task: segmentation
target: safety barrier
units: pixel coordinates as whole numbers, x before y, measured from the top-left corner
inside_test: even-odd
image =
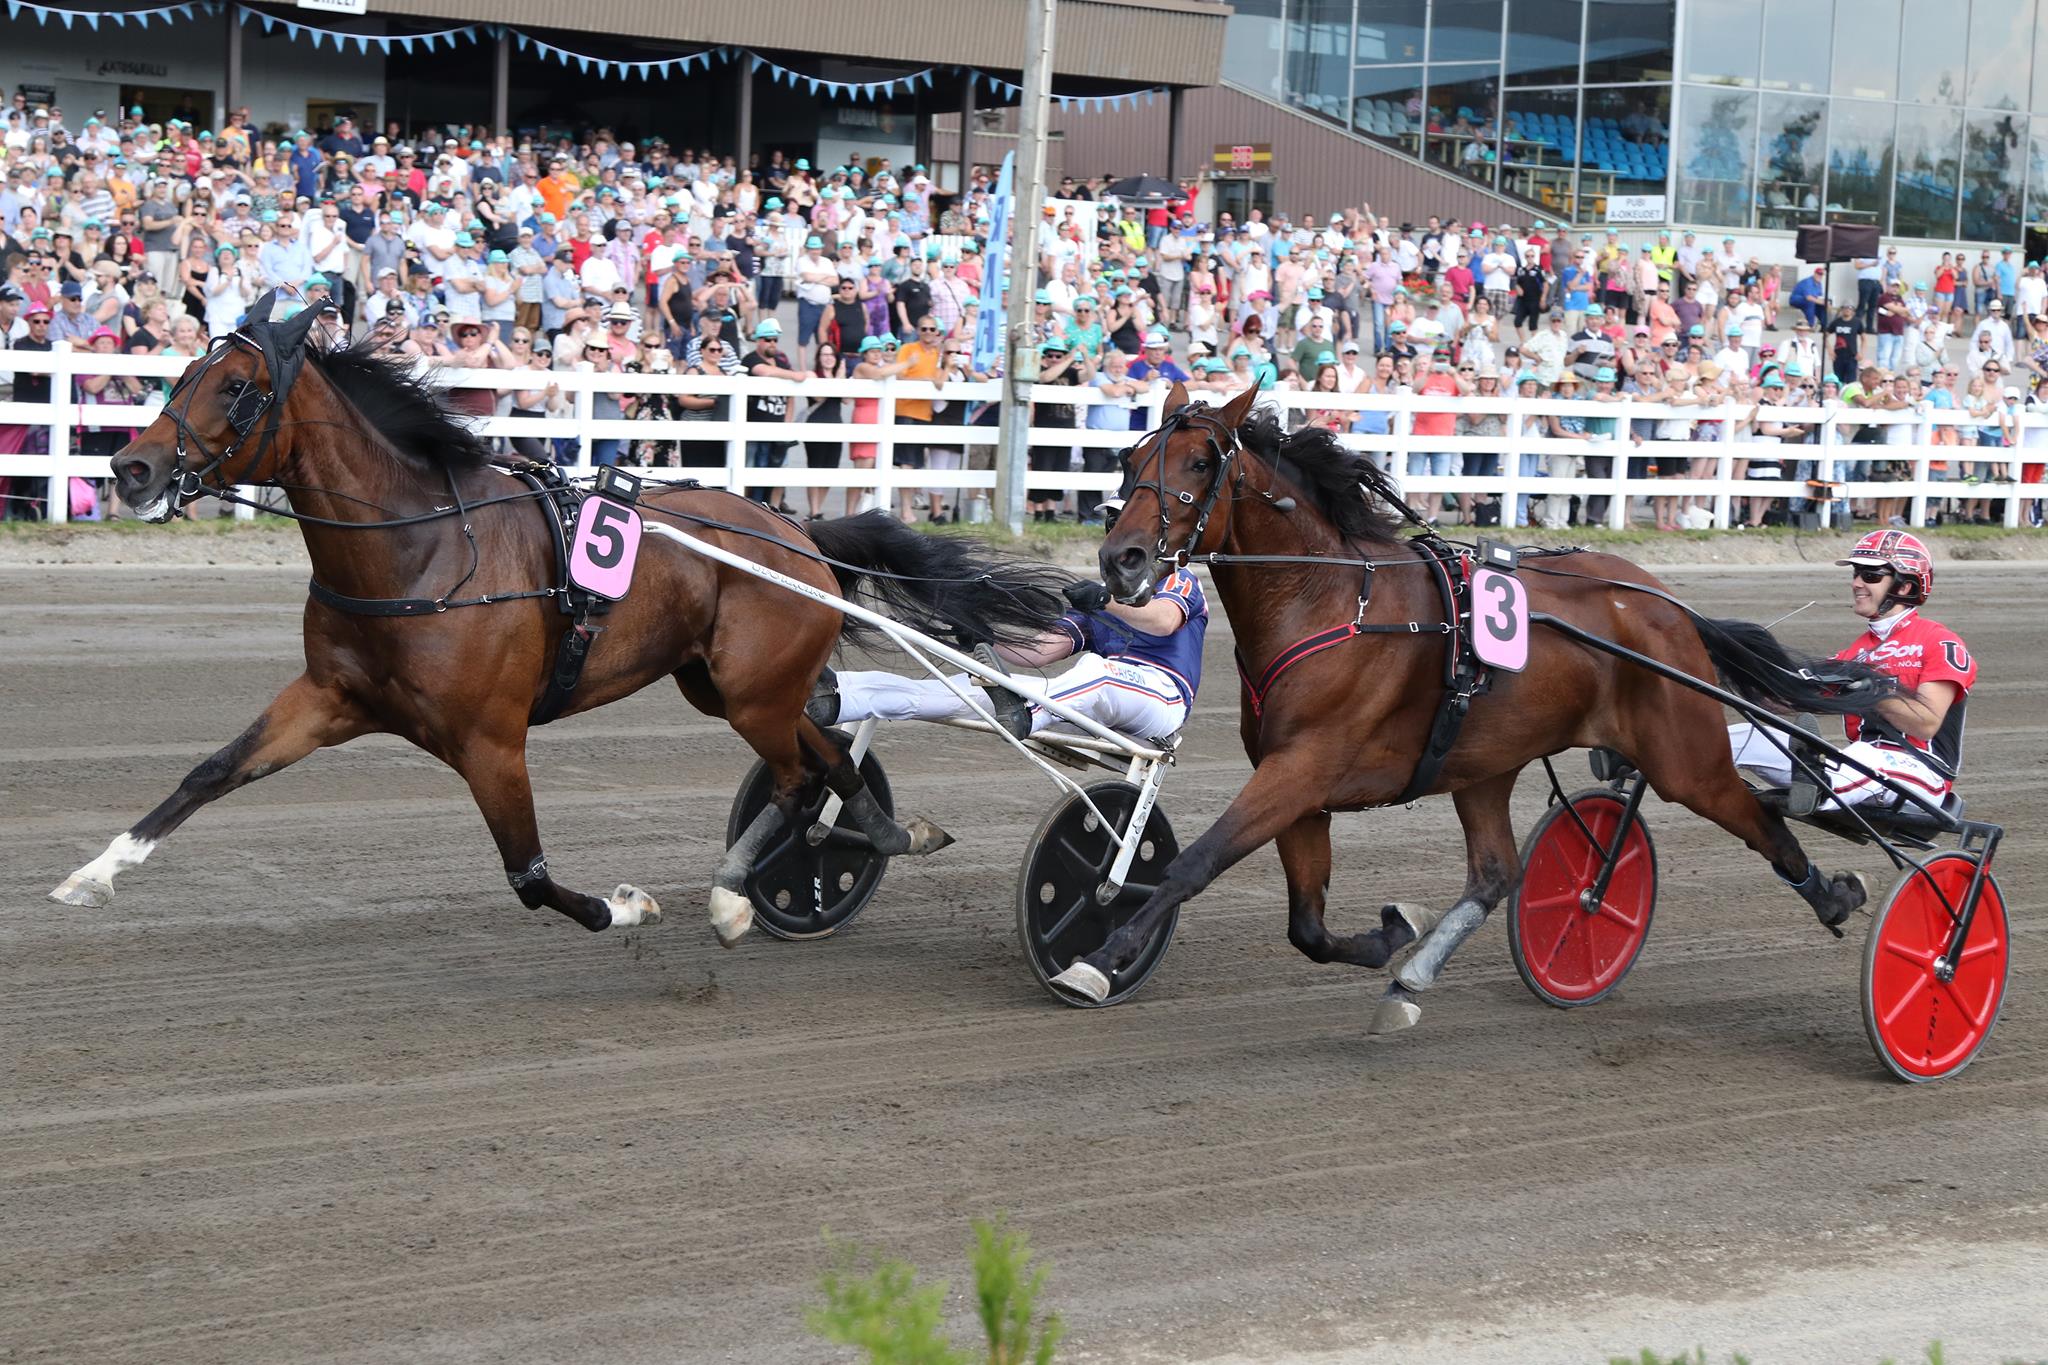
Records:
[[[1901,499],[1908,523],[1919,527],[1944,499],[2001,499],[2004,525],[2019,526],[2022,503],[2042,495],[2039,485],[2019,483],[2022,469],[2048,459],[2048,412],[2024,411],[2016,418],[2016,450],[1975,447],[1979,419],[1946,409],[1871,410],[1765,407],[1754,410],[1756,421],[1813,425],[1816,439],[1800,446],[1756,441],[1635,441],[1635,425],[1663,419],[1722,422],[1724,431],[1752,416],[1745,406],[1675,408],[1623,397],[1616,402],[1272,391],[1260,400],[1285,413],[1336,411],[1387,413],[1386,434],[1344,433],[1347,446],[1372,452],[1418,500],[1447,493],[1497,495],[1510,510],[1524,497],[1606,498],[1604,522],[1617,528],[1628,523],[1630,499],[1671,496],[1711,502],[1714,526],[1736,525],[1738,499],[1810,499],[1814,494],[1795,462],[1813,461],[1812,477],[1836,486],[1811,506],[1826,527],[1846,500]],[[997,381],[932,385],[901,380],[785,380],[607,372],[436,369],[435,380],[455,389],[531,390],[539,378],[558,387],[560,408],[542,417],[495,416],[476,420],[486,436],[569,441],[578,471],[592,467],[593,442],[651,440],[722,444],[723,464],[687,472],[704,483],[736,490],[750,487],[862,489],[884,498],[898,488],[953,490],[978,497],[995,486],[996,425],[969,420],[1002,396]],[[48,481],[49,515],[62,521],[68,512],[67,478],[107,478],[106,460],[77,453],[80,432],[147,427],[162,407],[160,395],[137,405],[90,405],[69,401],[78,375],[119,374],[170,380],[183,371],[185,359],[74,352],[61,345],[49,353],[6,352],[0,369],[52,375],[52,403],[0,402],[0,424],[48,431],[48,454],[0,454],[0,477]],[[598,393],[725,396],[730,411],[742,413],[748,394],[876,400],[872,422],[598,419],[594,407]],[[1106,457],[1158,422],[1165,395],[1161,384],[1137,400],[1107,400],[1094,389],[1036,385],[1033,404],[1070,404],[1082,423],[1087,408],[1114,402],[1134,418],[1131,431],[1033,426],[1031,445],[1098,453],[1097,468],[1032,472],[1028,484],[1064,492],[1111,490],[1121,479]],[[1416,415],[1446,412],[1503,417],[1499,436],[1415,434]],[[1409,454],[1499,455],[1499,472],[1492,475],[1406,473]],[[803,443],[874,446],[874,465],[811,468],[801,461]],[[1605,474],[1552,477],[1522,471],[1521,455],[1612,460]],[[906,444],[964,453],[958,469],[897,469],[893,451]],[[1646,477],[1630,460],[1712,459],[1712,473],[1698,478]],[[1550,416],[1611,422],[1611,435],[1594,441],[1549,434]],[[898,402],[924,399],[944,404],[930,426],[897,423]],[[748,442],[790,442],[781,466],[748,467]],[[1851,443],[1862,427],[1908,429],[1898,444]],[[1739,464],[1779,460],[1785,477],[1770,480],[1737,477]],[[1962,466],[2006,464],[2010,478],[1961,483]],[[1903,479],[1871,478],[1878,463],[1908,471]],[[1953,427],[1963,444],[1937,444],[1936,432]],[[1228,393],[1198,395],[1220,404]]]

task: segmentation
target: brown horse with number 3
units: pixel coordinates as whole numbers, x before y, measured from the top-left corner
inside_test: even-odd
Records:
[[[135,867],[200,807],[323,748],[376,732],[398,734],[455,769],[467,782],[523,904],[552,907],[594,932],[659,918],[654,898],[626,883],[605,897],[568,889],[551,876],[537,829],[524,742],[531,723],[608,704],[668,676],[697,709],[725,719],[773,771],[776,798],[721,862],[710,897],[713,928],[730,945],[752,920],[741,885],[763,843],[829,786],[878,852],[931,853],[951,839],[922,818],[899,827],[879,806],[840,743],[803,716],[814,682],[849,622],[840,613],[653,535],[640,548],[628,594],[604,615],[579,683],[561,707],[542,708],[564,635],[556,542],[540,492],[489,461],[489,446],[453,420],[398,358],[365,344],[333,350],[307,344],[311,309],[279,322],[252,321],[187,368],[163,413],[112,461],[120,495],[143,516],[161,521],[202,492],[232,498],[235,484],[283,487],[304,534],[317,587],[304,612],[305,669],[237,739],[192,770],[174,793],[51,894],[62,903],[98,907],[112,899],[114,875]],[[814,586],[850,595],[862,584],[894,612],[929,630],[1021,641],[1048,627],[1064,609],[1059,574],[992,556],[968,541],[918,534],[880,514],[816,523],[809,531],[727,491],[686,488],[645,494],[638,510]],[[270,317],[268,295],[250,317]],[[418,614],[388,614],[410,602]]]
[[[1214,582],[1235,631],[1242,674],[1259,679],[1295,643],[1355,620],[1368,630],[1284,669],[1261,698],[1243,688],[1241,739],[1256,771],[1219,820],[1172,863],[1154,894],[1101,948],[1076,961],[1054,984],[1094,1000],[1175,908],[1256,848],[1277,840],[1289,892],[1289,940],[1311,960],[1379,968],[1406,951],[1372,1024],[1376,1032],[1408,1027],[1420,1016],[1415,996],[1433,984],[1450,954],[1514,888],[1520,867],[1508,800],[1524,765],[1571,747],[1612,748],[1646,774],[1655,793],[1722,826],[1764,857],[1832,927],[1863,902],[1865,891],[1854,874],[1822,876],[1778,815],[1758,803],[1734,768],[1718,701],[1537,626],[1524,672],[1494,674],[1426,793],[1450,793],[1468,843],[1465,890],[1450,911],[1387,905],[1378,929],[1340,936],[1325,928],[1325,895],[1331,871],[1330,812],[1390,804],[1409,787],[1444,696],[1446,611],[1426,557],[1399,535],[1401,494],[1388,476],[1319,427],[1285,434],[1249,390],[1219,410],[1190,407],[1179,385],[1167,399],[1168,421],[1127,453],[1126,502],[1098,555],[1103,581],[1120,600],[1143,601],[1165,558],[1214,555]],[[1871,688],[1841,690],[1816,679],[1828,667],[1794,657],[1759,626],[1695,618],[1671,601],[1623,585],[1658,586],[1641,568],[1613,556],[1582,551],[1525,563],[1517,577],[1536,609],[1706,680],[1718,668],[1742,693],[1789,708],[1865,713],[1879,697]]]

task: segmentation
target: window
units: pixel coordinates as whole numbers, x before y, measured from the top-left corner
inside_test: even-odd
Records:
[[[1671,80],[1672,74],[1675,0],[1588,0],[1584,79],[1588,84]]]
[[[1962,116],[1960,111],[1902,105],[1899,110],[1897,142],[1897,175],[1893,233],[1901,237],[1948,238],[1955,235],[1960,173],[1960,147]]]
[[[1768,90],[1786,90],[1823,94],[1827,89],[1832,27],[1832,17],[1827,0],[1765,0],[1762,34],[1761,85]]]
[[[2020,240],[2023,139],[2027,133],[2027,120],[2015,114],[1978,114],[1967,119],[1964,137],[1963,184],[1960,236],[1967,240],[2010,242]]]
[[[2028,157],[2026,222],[2030,224],[2048,220],[2048,115],[2031,118]]]
[[[1281,83],[1282,47],[1281,0],[1237,0],[1228,25],[1228,39],[1223,46],[1222,73],[1224,78],[1274,100],[1285,99]]]
[[[1286,11],[1286,87],[1290,101],[1325,116],[1342,121],[1348,96],[1351,59],[1351,0],[1290,0]]]
[[[1749,227],[1759,98],[1754,92],[1691,86],[1684,89],[1680,112],[1682,121],[1677,134],[1677,202],[1673,215],[1678,221],[1718,227]]]
[[[1761,0],[1689,0],[1683,79],[1689,82],[1722,85],[1752,86],[1758,83]]]
[[[1356,17],[1357,31],[1355,59],[1361,64],[1422,62],[1423,58],[1426,15],[1426,0],[1358,0]]]
[[[1507,15],[1506,78],[1509,85],[1570,85],[1578,82],[1584,8],[1583,0],[1512,0]]]
[[[1432,8],[1428,59],[1431,64],[1453,61],[1483,61],[1497,65],[1500,60],[1503,0],[1436,0]]]
[[[1670,86],[1590,89],[1585,91],[1581,136],[1579,195],[1581,217],[1604,217],[1607,195],[1661,195],[1666,193]]]
[[[2030,63],[2035,5],[2034,0],[1973,0],[1969,33],[1969,67],[1968,104],[1981,108],[2020,109],[2030,90]]]
[[[1509,91],[1506,98],[1505,149],[1500,184],[1503,190],[1544,205],[1554,215],[1567,221],[1576,218],[1573,167],[1578,119],[1578,95],[1575,89]]]
[[[1903,23],[1910,38],[1901,51],[1898,78],[1899,98],[1921,104],[1959,105],[1962,101],[1968,30],[1961,17],[1963,10],[1954,0],[1904,0]]]
[[[1353,76],[1352,123],[1357,132],[1403,148],[1413,155],[1421,154],[1422,69],[1418,64],[1355,69]]]
[[[1825,204],[1826,220],[1877,226],[1881,233],[1891,232],[1890,204],[1894,158],[1895,105],[1840,99],[1831,103],[1828,120],[1828,171]]]
[[[1427,159],[1442,168],[1489,186],[1494,184],[1496,167],[1503,153],[1498,105],[1498,67],[1431,66],[1429,70]]]
[[[1833,51],[1833,92],[1837,95],[1869,99],[1896,99],[1896,76],[1900,59],[1900,0],[1845,0],[1835,12]]]
[[[1827,100],[1818,96],[1766,94],[1760,99],[1759,116],[1757,227],[1782,230],[1819,221],[1825,159]]]

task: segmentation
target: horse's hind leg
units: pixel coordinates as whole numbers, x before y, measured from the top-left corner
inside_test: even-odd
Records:
[[[284,689],[242,735],[191,770],[173,794],[50,893],[52,899],[67,904],[100,908],[113,900],[113,877],[142,863],[158,845],[201,807],[255,780],[291,764],[322,747],[345,743],[376,728],[372,721],[342,693],[302,675]]]
[[[1724,751],[1704,763],[1678,765],[1660,764],[1655,768],[1640,764],[1659,796],[1689,809],[1729,831],[1766,859],[1781,878],[1808,902],[1823,925],[1840,937],[1840,925],[1868,900],[1868,886],[1860,874],[1852,871],[1828,875],[1810,860],[1781,815],[1763,806],[1737,773]]]
[[[552,907],[592,932],[658,922],[662,913],[651,895],[622,882],[610,896],[602,899],[563,887],[551,877],[540,842],[524,748],[524,716],[509,735],[477,732],[465,737],[455,766],[465,779],[499,849],[510,885],[527,908]]]
[[[899,826],[879,807],[847,750],[805,716],[799,722],[804,744],[825,763],[824,780],[829,789],[842,800],[843,808],[879,852],[889,856],[909,855],[920,856],[938,851],[954,843],[953,837],[932,821],[920,815]]]
[[[1330,933],[1325,924],[1325,902],[1331,869],[1330,815],[1321,809],[1301,818],[1278,836],[1276,842],[1289,890],[1289,940],[1301,953],[1318,963],[1338,962],[1371,968],[1383,967],[1394,952],[1413,939],[1418,929],[1415,907],[1384,907],[1382,928],[1341,937]]]
[[[1415,997],[1433,985],[1454,951],[1482,925],[1496,904],[1512,890],[1520,872],[1509,803],[1519,773],[1517,769],[1458,790],[1452,797],[1466,836],[1468,877],[1461,897],[1398,968],[1372,1021],[1371,1032],[1383,1033],[1411,1027],[1419,1018],[1420,1008]]]

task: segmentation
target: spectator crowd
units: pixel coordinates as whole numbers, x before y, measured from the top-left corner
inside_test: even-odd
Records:
[[[509,389],[453,389],[449,401],[468,413],[567,414],[556,371],[903,379],[892,460],[910,468],[986,467],[993,449],[919,439],[921,425],[995,425],[993,403],[947,401],[946,386],[991,377],[974,359],[994,184],[979,168],[962,193],[942,193],[923,165],[821,165],[777,151],[749,159],[610,135],[532,137],[472,127],[257,129],[240,109],[218,130],[144,121],[141,109],[98,111],[78,123],[14,94],[0,128],[0,349],[198,356],[269,288],[337,303],[348,332],[433,366],[520,371]],[[1948,254],[1930,280],[1911,278],[1895,252],[1854,263],[1856,302],[1832,308],[1821,271],[1796,276],[1691,232],[1573,231],[1541,221],[1396,223],[1364,204],[1327,216],[1195,214],[1193,189],[1136,204],[1106,198],[1101,182],[1063,180],[1029,232],[1033,374],[1040,384],[1094,388],[1101,402],[1034,404],[1034,428],[1143,429],[1146,399],[1176,381],[1200,398],[1243,390],[1442,398],[1410,419],[1415,437],[1510,435],[1503,416],[1464,408],[1461,398],[1540,397],[1574,405],[1518,426],[1551,442],[1532,454],[1409,454],[1403,473],[1487,478],[1508,458],[1527,479],[1613,473],[1616,458],[1637,478],[1711,477],[1721,442],[1741,443],[1736,478],[1809,479],[1816,464],[1793,447],[1815,443],[1826,410],[1966,411],[1970,425],[1935,427],[1935,440],[1965,446],[1936,470],[1959,485],[1945,515],[1979,521],[2000,512],[1974,485],[2004,480],[2024,454],[2007,454],[2048,370],[2048,278],[2010,251]],[[796,391],[761,396],[597,393],[596,417],[790,423],[789,438],[747,443],[748,465],[872,466],[877,444],[803,438],[802,424],[878,421],[880,401]],[[1605,518],[1604,498],[1523,497],[1515,508],[1464,492],[1416,504],[1433,515],[1556,526]],[[722,467],[726,443],[663,436],[592,444],[599,462]],[[1356,402],[1320,408],[1305,396],[1287,417],[1352,435],[1368,449],[1401,418]],[[139,403],[160,380],[89,374],[76,379],[80,404]],[[1038,443],[1033,470],[1108,469],[1111,451]],[[1093,515],[1100,498],[1031,489],[1036,519]],[[1838,421],[1839,438],[1861,448],[1914,439],[1910,426]],[[1882,482],[1906,473],[1878,450],[1855,450],[1837,477]],[[1698,525],[1703,511],[1679,494],[1642,502],[1659,529]],[[48,401],[49,376],[9,371],[0,355],[0,400]],[[902,490],[899,515],[960,519],[943,490]],[[5,505],[9,516],[38,516],[44,481],[17,479]],[[1801,510],[1803,501],[1755,497],[1739,509],[1745,525]],[[0,425],[0,453],[36,452],[46,428]],[[1669,405],[1679,416],[1625,419],[1612,408],[1628,399]],[[1881,523],[1901,519],[1903,499],[1842,509]],[[87,423],[85,442],[116,448],[128,432]],[[565,453],[522,437],[510,443],[531,459]],[[827,492],[809,489],[804,510],[822,516]]]

